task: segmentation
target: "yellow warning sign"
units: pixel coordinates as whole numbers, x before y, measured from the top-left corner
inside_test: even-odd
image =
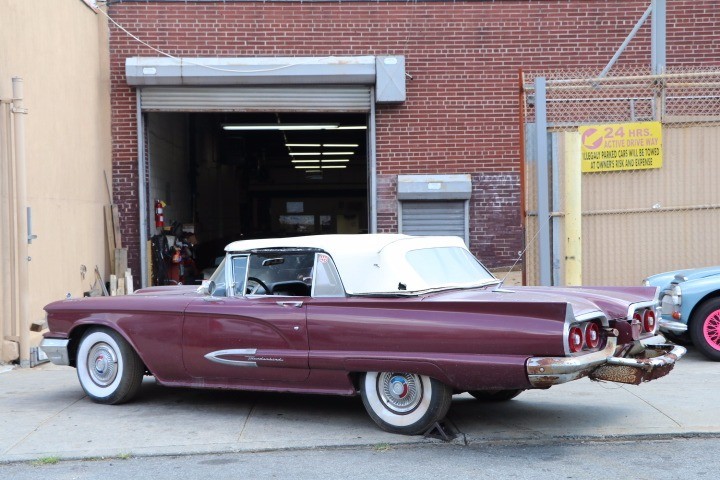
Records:
[[[634,123],[610,124],[580,127],[582,162],[582,172],[598,172],[661,168],[663,155],[662,146],[662,126],[660,122],[637,122]]]

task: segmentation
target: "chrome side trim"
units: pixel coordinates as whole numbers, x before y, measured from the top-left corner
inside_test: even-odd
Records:
[[[674,333],[682,333],[687,332],[688,326],[684,323],[672,320],[660,319],[659,322],[659,327],[661,331],[666,331]]]
[[[220,358],[225,355],[237,355],[250,357],[255,355],[258,349],[228,349],[226,350],[221,350],[208,353],[203,357],[213,362],[228,365],[242,367],[257,367],[258,365],[255,361],[241,360],[233,360],[224,358]]]
[[[69,339],[62,339],[44,338],[39,347],[47,356],[53,364],[58,365],[68,366],[70,365],[68,349]]]

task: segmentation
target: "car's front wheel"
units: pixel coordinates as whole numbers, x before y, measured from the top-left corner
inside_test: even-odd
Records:
[[[692,316],[689,327],[690,335],[693,343],[698,350],[711,360],[720,361],[720,298],[713,298],[704,302]]]
[[[360,384],[360,391],[364,405],[370,416],[382,429],[394,433],[411,435],[424,433],[447,414],[452,398],[452,390],[447,386],[438,380],[422,375],[394,372],[367,372],[362,376]]]
[[[144,374],[144,365],[134,350],[120,334],[112,330],[104,328],[94,328],[87,331],[81,339],[77,350],[76,363],[77,374],[82,387],[88,396],[97,403],[110,404],[117,404],[129,401],[138,393]]]

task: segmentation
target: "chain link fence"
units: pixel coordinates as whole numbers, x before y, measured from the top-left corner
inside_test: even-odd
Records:
[[[539,251],[536,238],[542,228],[551,229],[553,284],[564,285],[563,271],[565,239],[564,213],[567,201],[563,185],[568,143],[576,142],[580,145],[583,165],[581,205],[582,215],[582,285],[639,285],[644,277],[667,270],[720,264],[720,74],[720,70],[673,70],[661,75],[650,75],[647,69],[615,69],[612,76],[598,78],[599,71],[526,72],[524,76],[525,166],[524,170],[526,243],[525,270],[527,284],[539,284]],[[538,76],[546,79],[546,111],[551,214],[549,219],[538,220],[537,155],[535,151],[535,80]]]

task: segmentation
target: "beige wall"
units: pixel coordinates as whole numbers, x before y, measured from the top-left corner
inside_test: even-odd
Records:
[[[582,174],[582,285],[638,285],[649,275],[682,268],[693,268],[720,264],[720,189],[717,184],[720,173],[720,125],[663,127],[663,167],[658,169]],[[525,265],[528,285],[539,283],[539,256],[536,235],[539,229],[537,216],[529,216],[527,220],[526,240],[528,246]],[[526,172],[526,207],[528,211],[537,211],[536,164],[528,161]],[[558,133],[558,143],[562,145],[568,133]],[[560,186],[564,161],[560,147]],[[558,224],[563,239],[563,217]],[[559,211],[565,211],[562,199]],[[562,248],[559,257],[564,258]]]
[[[108,264],[102,205],[110,203],[103,171],[111,176],[111,157],[108,35],[106,17],[93,11],[81,0],[0,0],[0,100],[12,98],[12,76],[24,79],[24,104],[27,109],[25,142],[27,166],[27,200],[33,212],[33,230],[38,237],[29,248],[29,286],[30,322],[44,318],[43,306],[51,301],[62,298],[68,293],[80,297],[93,280],[95,264],[105,278]],[[8,274],[0,277],[0,303],[10,303]],[[18,320],[4,310],[0,320],[0,331],[7,331],[9,324]],[[88,274],[83,281],[80,272],[82,264],[87,267]],[[13,246],[0,243],[0,251],[5,253]],[[33,334],[32,345],[39,343],[39,335]]]

